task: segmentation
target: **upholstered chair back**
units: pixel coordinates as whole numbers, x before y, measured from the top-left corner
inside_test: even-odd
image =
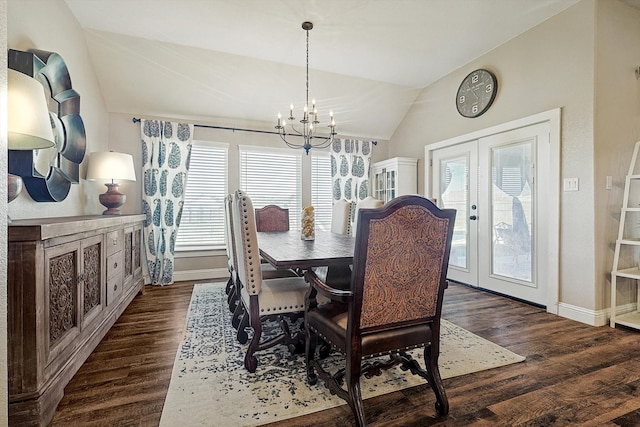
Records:
[[[242,190],[238,190],[234,193],[233,212],[233,220],[237,255],[238,273],[239,278],[244,290],[250,295],[256,295],[260,293],[262,286],[262,280],[259,251],[256,232],[256,226],[253,205],[250,198]]]
[[[355,212],[353,216],[353,221],[351,230],[353,235],[355,235],[357,227],[358,217],[358,213],[360,209],[365,208],[376,208],[381,207],[384,203],[383,201],[375,198],[371,196],[369,196],[364,199],[356,203],[355,208]]]
[[[389,203],[382,209],[360,209],[354,258],[354,280],[352,284],[354,294],[353,319],[357,328],[363,331],[422,323],[431,319],[439,320],[446,280],[455,214],[454,210],[440,210],[429,200],[416,196],[402,196]]]
[[[233,226],[232,208],[233,200],[233,196],[230,194],[225,197],[224,205],[225,211],[225,246],[228,259],[228,264],[231,269],[234,282],[237,275],[237,262],[235,248],[235,240]]]
[[[333,204],[332,211],[331,232],[338,234],[347,235],[351,234],[350,233],[351,203],[345,199],[340,199]]]
[[[282,208],[276,205],[268,205],[262,208],[255,208],[255,214],[256,230],[262,232],[274,232],[289,231],[290,228],[289,223],[289,210],[286,208]]]

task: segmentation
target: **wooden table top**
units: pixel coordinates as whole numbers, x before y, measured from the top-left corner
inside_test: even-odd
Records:
[[[354,251],[355,241],[354,237],[337,234],[326,231],[316,231],[315,240],[308,241],[300,239],[300,231],[292,231],[285,232],[257,232],[260,255],[276,268],[281,269],[299,268],[304,269],[314,267],[352,264]]]

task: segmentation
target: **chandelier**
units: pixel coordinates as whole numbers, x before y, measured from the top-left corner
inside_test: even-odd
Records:
[[[282,140],[291,148],[299,149],[303,148],[308,156],[310,148],[326,148],[331,144],[336,134],[335,129],[335,121],[331,110],[329,114],[329,136],[319,136],[315,134],[319,124],[315,98],[311,102],[309,106],[309,32],[313,27],[313,23],[306,21],[302,23],[302,27],[306,32],[306,98],[303,110],[303,118],[299,120],[300,126],[298,127],[294,124],[296,119],[293,115],[293,104],[291,104],[289,109],[290,113],[286,122],[278,112],[276,128]],[[296,143],[291,141],[291,137],[302,137],[303,143]],[[291,131],[287,134],[287,120],[290,125]]]

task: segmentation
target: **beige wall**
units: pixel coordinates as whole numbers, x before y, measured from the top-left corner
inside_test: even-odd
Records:
[[[69,71],[73,87],[80,95],[80,113],[84,123],[86,132],[87,152],[108,150],[109,144],[107,137],[108,129],[108,117],[104,100],[88,55],[82,30],[63,0],[10,0],[8,4],[8,48],[24,51],[34,48],[58,53],[64,60]],[[97,202],[97,196],[106,190],[102,184],[89,183],[82,179],[80,183],[72,185],[70,193],[63,202],[35,203],[25,190],[8,208],[10,216],[17,219],[50,216],[67,216],[89,214],[99,214],[105,209]],[[81,177],[85,175],[87,161],[86,157],[81,166]]]
[[[617,0],[584,0],[560,14],[473,61],[466,66],[425,88],[389,142],[389,155],[423,156],[425,145],[475,131],[558,107],[562,107],[561,178],[578,177],[580,181],[580,192],[561,192],[560,221],[560,304],[586,310],[596,317],[609,308],[609,272],[611,268],[624,182],[634,142],[640,138],[640,88],[633,69],[640,65],[640,11]],[[477,119],[463,119],[456,111],[454,98],[458,85],[469,71],[482,67],[492,69],[499,79],[499,92],[491,110]],[[605,190],[606,175],[614,176],[614,190]],[[419,189],[424,192],[424,165],[420,164]]]
[[[595,259],[596,307],[608,307],[610,303],[610,271],[612,267],[615,240],[618,232],[619,216],[626,177],[635,141],[640,140],[640,82],[633,71],[640,66],[640,10],[632,8],[621,2],[600,0],[597,7],[596,36],[595,98],[594,169]],[[626,290],[625,286],[632,286],[631,281],[620,279],[618,283],[618,304],[622,305],[634,300],[630,289]],[[605,190],[606,176],[613,176],[613,190]]]

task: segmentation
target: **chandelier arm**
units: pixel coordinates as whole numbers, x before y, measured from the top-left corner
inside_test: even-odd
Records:
[[[283,141],[288,147],[296,149],[304,148],[304,145],[302,144],[296,144],[289,141],[285,139],[286,134],[280,134],[280,136]]]
[[[305,136],[304,132],[299,131],[294,125],[290,125],[291,129],[295,132],[295,135],[303,137]],[[293,135],[293,133],[289,133],[292,135]]]

